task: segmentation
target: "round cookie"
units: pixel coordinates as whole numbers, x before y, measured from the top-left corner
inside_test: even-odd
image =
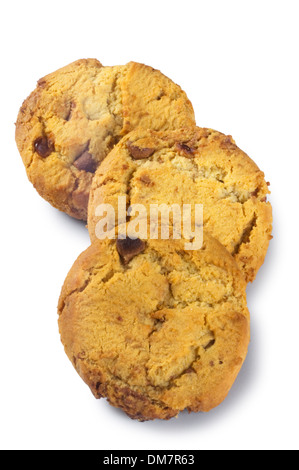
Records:
[[[124,135],[138,126],[159,130],[173,129],[194,124],[194,114],[192,106],[186,95],[181,88],[160,72],[142,64],[131,62],[123,66],[103,67],[101,63],[94,59],[81,59],[39,80],[37,87],[22,105],[16,122],[16,142],[26,168],[28,177],[41,196],[57,208],[78,219],[87,220],[87,209],[90,186],[95,170],[113,147]]]
[[[203,248],[196,251],[185,251],[183,240],[155,240],[143,241],[139,239],[109,240],[97,241],[81,254],[71,269],[63,286],[58,306],[60,334],[66,353],[81,377],[90,388],[96,398],[107,398],[111,405],[122,408],[131,418],[141,420],[170,419],[186,408],[191,412],[208,411],[221,403],[227,395],[246,357],[250,337],[249,314],[246,304],[246,283],[233,258],[219,242],[205,234]]]
[[[155,132],[138,129],[126,136],[113,150],[99,168],[94,178],[90,195],[88,226],[92,242],[97,238],[96,233],[97,224],[100,219],[96,214],[97,207],[103,203],[111,204],[118,218],[118,196],[126,196],[127,206],[143,203],[149,215],[151,204],[194,204],[203,204],[203,220],[205,228],[226,247],[233,256],[248,281],[253,281],[264,260],[271,237],[272,223],[272,206],[267,200],[269,189],[263,174],[252,160],[236,146],[232,138],[213,130],[193,127],[169,132]]]

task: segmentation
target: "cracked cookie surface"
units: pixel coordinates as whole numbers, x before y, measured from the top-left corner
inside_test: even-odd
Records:
[[[186,95],[181,88],[160,72],[142,64],[131,62],[123,66],[104,67],[100,62],[94,59],[81,59],[39,80],[37,87],[24,102],[20,110],[16,125],[16,142],[26,168],[28,177],[41,196],[57,208],[78,219],[86,220],[90,186],[95,170],[108,153],[123,136],[137,126],[159,130],[173,129],[194,124],[194,114],[192,106]]]
[[[118,196],[126,196],[127,206],[135,204],[143,204],[150,215],[150,204],[193,204],[202,204],[204,227],[227,248],[233,256],[248,281],[253,281],[265,258],[271,236],[272,226],[272,206],[267,200],[269,189],[263,173],[245,153],[237,147],[232,138],[214,130],[201,128],[191,128],[168,132],[155,132],[138,129],[127,135],[113,150],[99,168],[94,177],[90,196],[88,224],[91,241],[96,240],[96,227],[100,218],[96,216],[96,208],[104,202],[112,205],[118,218]]]
[[[61,293],[58,310],[61,339],[67,354],[77,371],[97,398],[106,397],[112,405],[123,409],[131,418],[141,420],[170,419],[185,409],[196,412],[208,411],[221,403],[229,392],[246,356],[249,340],[249,314],[246,304],[246,283],[233,258],[221,244],[205,233],[203,248],[197,251],[185,251],[183,240],[118,241],[114,240],[97,241],[79,257],[68,274]]]

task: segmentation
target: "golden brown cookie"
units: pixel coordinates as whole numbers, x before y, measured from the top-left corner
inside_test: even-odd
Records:
[[[88,224],[91,240],[96,240],[96,228],[100,218],[96,214],[96,208],[103,203],[111,204],[118,218],[118,196],[126,196],[127,206],[135,204],[144,204],[149,215],[151,204],[192,204],[203,204],[203,218],[205,229],[221,242],[233,256],[248,281],[253,281],[264,260],[271,237],[272,223],[272,209],[267,197],[269,190],[263,174],[252,160],[238,148],[231,137],[210,129],[190,128],[168,132],[155,132],[138,129],[126,136],[113,150],[99,168],[93,180],[90,198]]]
[[[94,59],[81,59],[39,80],[37,87],[25,101],[20,110],[16,125],[16,142],[26,168],[28,177],[39,193],[43,197],[55,207],[76,218],[86,220],[89,191],[94,172],[106,155],[123,136],[137,126],[159,130],[173,129],[194,124],[194,114],[192,106],[186,95],[181,88],[160,72],[142,64],[131,62],[123,66],[103,67],[100,62]]]
[[[90,388],[96,398],[107,397],[111,405],[121,408],[132,418],[140,420],[170,419],[185,409],[196,412],[211,410],[224,400],[233,384],[246,356],[250,336],[249,315],[246,304],[246,283],[233,258],[220,243],[206,234],[202,250],[185,251],[183,240],[111,240],[97,241],[78,258],[69,273],[63,287],[59,303],[59,326],[62,342],[68,356],[78,373]]]

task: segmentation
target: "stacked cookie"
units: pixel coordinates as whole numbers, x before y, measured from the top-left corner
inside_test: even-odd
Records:
[[[77,371],[97,398],[106,397],[111,404],[122,409],[131,417],[139,420],[168,419],[178,415],[181,410],[208,411],[221,403],[228,393],[246,357],[250,334],[250,318],[246,303],[246,284],[254,279],[265,258],[271,236],[272,210],[267,198],[269,190],[263,174],[252,160],[238,148],[232,138],[210,129],[196,127],[192,105],[181,88],[159,72],[142,64],[130,63],[124,66],[104,67],[96,60],[87,59],[78,61],[39,80],[37,87],[21,107],[16,126],[16,141],[30,180],[41,195],[55,207],[74,217],[87,221],[92,245],[74,262],[63,286],[58,307],[61,339],[67,354]],[[161,236],[161,225],[159,220],[157,236],[137,236],[132,229],[130,207],[144,207],[146,223],[150,226],[149,214],[153,205],[167,206],[203,205],[203,236],[201,248],[189,250],[186,238],[175,236],[174,219],[168,218],[168,240]],[[104,209],[110,206],[115,217],[106,222],[106,233],[99,232]],[[125,217],[120,212],[120,199],[126,207]],[[197,222],[192,214],[192,224],[196,227]]]

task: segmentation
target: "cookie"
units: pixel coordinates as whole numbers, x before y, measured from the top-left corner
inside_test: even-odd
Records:
[[[91,182],[96,168],[118,141],[137,126],[159,130],[173,129],[194,124],[194,114],[192,106],[186,95],[181,88],[160,72],[148,66],[132,62],[122,66],[103,67],[101,63],[94,59],[83,59],[75,62],[39,80],[37,87],[22,105],[16,122],[16,142],[26,168],[28,177],[41,196],[57,208],[78,219],[87,220],[87,207]]]
[[[205,233],[202,250],[186,251],[183,240],[148,240],[132,239],[95,241],[77,260],[69,272],[61,292],[58,309],[60,334],[66,353],[80,376],[90,388],[96,398],[107,398],[111,405],[121,408],[132,418],[140,420],[169,419],[178,415],[180,411],[207,412],[221,403],[227,395],[246,357],[250,336],[249,314],[246,304],[246,283],[233,258],[219,242]]]
[[[180,204],[203,205],[203,220],[205,229],[223,244],[235,259],[247,281],[253,281],[265,258],[271,236],[272,224],[272,206],[267,200],[269,189],[263,174],[252,160],[242,151],[237,146],[231,137],[210,129],[198,128],[191,128],[167,132],[155,132],[138,129],[126,136],[114,149],[98,169],[93,180],[90,198],[88,224],[90,236],[92,242],[97,238],[96,231],[100,217],[96,215],[96,208],[103,203],[111,204],[118,219],[118,196],[126,197],[127,207],[136,204],[142,204],[149,215],[151,204]]]

